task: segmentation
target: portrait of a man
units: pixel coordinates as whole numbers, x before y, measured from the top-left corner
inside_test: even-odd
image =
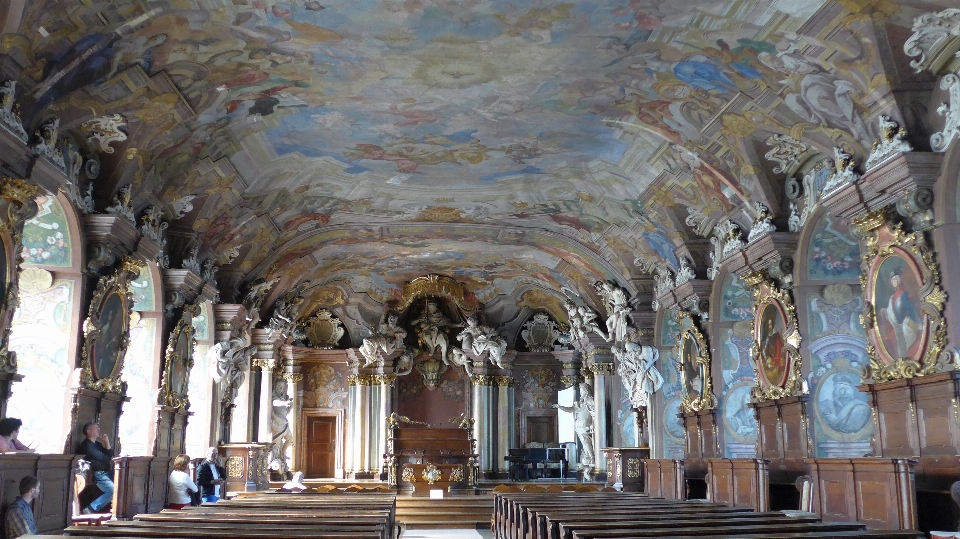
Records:
[[[99,315],[100,334],[94,346],[94,374],[96,379],[103,379],[111,376],[119,360],[120,347],[124,332],[123,315],[123,301],[118,292],[112,292],[107,296]]]
[[[696,342],[690,335],[684,337],[681,347],[681,358],[682,380],[684,391],[689,395],[700,395],[702,380],[700,374],[700,367],[697,361],[698,349]]]
[[[775,304],[768,304],[763,309],[760,319],[759,343],[760,347],[760,367],[769,384],[776,386],[782,386],[785,381],[787,370],[787,360],[783,337],[784,323],[782,315]]]
[[[875,304],[879,334],[884,350],[892,361],[901,358],[917,359],[922,338],[923,320],[918,308],[919,302],[918,293],[920,285],[915,274],[902,257],[892,256],[884,260],[878,269],[875,282]]]

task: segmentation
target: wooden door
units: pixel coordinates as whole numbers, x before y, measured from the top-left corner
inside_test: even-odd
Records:
[[[526,418],[527,422],[526,442],[537,442],[544,443],[557,441],[556,417],[552,416],[529,416]]]
[[[309,478],[335,478],[336,452],[337,441],[336,437],[337,427],[337,419],[333,416],[314,416],[307,417],[306,432],[307,452],[305,476]]]

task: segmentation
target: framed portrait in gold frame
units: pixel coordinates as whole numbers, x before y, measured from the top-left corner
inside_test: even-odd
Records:
[[[185,411],[189,408],[188,391],[189,375],[194,364],[193,353],[195,346],[195,329],[193,325],[193,317],[200,314],[200,305],[185,305],[182,315],[169,337],[165,353],[163,379],[161,383],[160,400],[159,404],[175,408],[179,411]]]
[[[778,287],[762,271],[749,274],[743,280],[752,289],[755,309],[751,357],[756,378],[756,384],[751,393],[751,398],[754,402],[777,399],[802,393],[802,361],[799,349],[801,339],[794,306],[789,292]]]
[[[101,279],[93,295],[87,317],[84,323],[84,341],[81,364],[81,384],[88,389],[119,394],[125,394],[126,385],[121,379],[124,358],[129,342],[129,328],[134,299],[128,283],[138,275],[143,263],[131,258],[125,258],[114,275]]]
[[[866,239],[866,248],[863,252],[861,264],[861,282],[864,292],[865,302],[861,317],[868,339],[867,353],[870,358],[869,378],[877,382],[927,375],[935,372],[938,358],[945,345],[946,331],[942,310],[947,296],[939,285],[939,270],[922,232],[905,233],[900,224],[890,223],[888,210],[872,213],[854,222]]]
[[[690,314],[684,311],[678,311],[677,315],[680,331],[676,347],[677,367],[681,384],[681,397],[680,411],[685,412],[708,410],[716,408],[718,402],[712,391],[711,369],[709,351],[706,340]]]

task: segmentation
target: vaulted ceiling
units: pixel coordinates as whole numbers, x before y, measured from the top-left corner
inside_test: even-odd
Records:
[[[759,201],[785,220],[784,173],[773,173],[776,163],[764,157],[771,134],[787,134],[829,157],[838,145],[864,160],[876,135],[876,117],[888,113],[922,136],[929,101],[910,102],[917,85],[901,49],[916,15],[954,5],[952,0],[904,3],[887,0],[626,0],[611,1],[405,0],[33,0],[12,3],[4,24],[4,47],[20,69],[18,95],[28,132],[54,115],[90,156],[97,155],[80,126],[92,118],[122,113],[126,139],[112,143],[92,181],[100,210],[119,186],[132,183],[136,210],[160,203],[171,220],[174,202],[188,200],[193,208],[170,225],[182,248],[196,241],[202,257],[218,261],[225,290],[261,278],[281,277],[285,288],[310,278],[317,294],[361,294],[381,303],[397,295],[401,284],[425,273],[444,273],[460,280],[482,302],[536,288],[561,294],[564,289],[586,296],[596,279],[614,279],[634,294],[640,266],[691,256],[701,271],[710,223],[729,218],[748,226]]]

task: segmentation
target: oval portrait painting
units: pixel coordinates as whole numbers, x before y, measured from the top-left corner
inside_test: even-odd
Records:
[[[785,348],[785,319],[778,305],[771,302],[763,306],[758,323],[759,362],[760,370],[768,383],[772,386],[783,387],[786,381],[788,370],[788,357]]]
[[[699,396],[702,391],[702,379],[700,366],[697,360],[699,353],[698,347],[694,338],[690,335],[685,335],[681,345],[681,356],[682,380],[684,392],[690,396]]]
[[[124,302],[119,292],[115,290],[110,292],[103,304],[98,319],[100,333],[94,345],[92,366],[94,378],[98,380],[111,377],[119,362],[121,349],[121,343],[124,336]]]
[[[889,362],[902,358],[918,360],[923,348],[925,321],[920,311],[920,278],[912,264],[900,256],[892,255],[884,259],[879,265],[874,276],[874,304],[876,319],[876,326],[883,356]]]

